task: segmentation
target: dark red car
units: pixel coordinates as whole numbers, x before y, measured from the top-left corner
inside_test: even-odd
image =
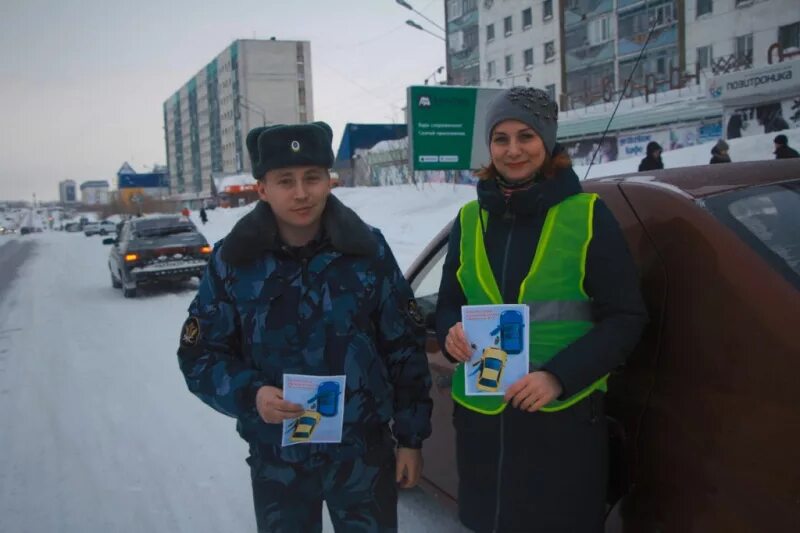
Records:
[[[606,530],[633,532],[733,532],[800,531],[800,159],[692,167],[584,181],[584,190],[598,193],[618,219],[638,267],[651,320],[636,351],[625,366],[611,375],[608,397],[612,457]],[[434,385],[433,435],[425,445],[424,486],[445,502],[455,503],[457,481],[450,386],[454,365],[444,358],[431,331],[426,346]],[[448,226],[434,240],[407,272],[420,307],[431,325],[446,247]]]

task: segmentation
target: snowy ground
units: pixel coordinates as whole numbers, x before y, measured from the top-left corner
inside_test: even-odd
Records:
[[[146,292],[138,299],[124,301],[120,292],[111,288],[106,262],[108,251],[99,237],[86,238],[82,233],[48,232],[0,239],[0,246],[12,238],[35,241],[36,249],[5,296],[0,296],[0,513],[0,533],[97,532],[235,532],[255,530],[246,457],[248,448],[235,432],[234,421],[215,412],[188,393],[175,358],[179,330],[195,288],[192,284],[165,292]],[[473,193],[469,187],[429,186],[422,190],[402,186],[391,191],[345,190],[336,193],[373,223],[384,227],[405,266]],[[401,531],[461,531],[454,517],[417,490],[404,493],[400,505]],[[202,228],[211,241],[224,235],[247,208],[209,211],[210,223]]]
[[[23,236],[0,236],[0,247],[11,239],[36,242],[35,250],[8,291],[0,295],[0,533],[99,532],[227,532],[255,530],[246,458],[246,446],[235,433],[234,421],[216,413],[187,392],[175,356],[178,333],[196,286],[189,285],[162,292],[143,292],[138,299],[126,300],[111,287],[106,262],[108,251],[99,237],[87,238],[81,233],[47,232]],[[474,189],[466,186],[429,185],[376,188],[338,189],[336,194],[370,223],[382,229],[404,270],[465,201],[474,198]],[[434,505],[420,490],[403,493],[400,506],[400,531],[461,531],[451,513]],[[771,159],[772,134],[730,141],[733,160]],[[200,227],[211,243],[224,236],[249,207],[208,211],[209,224]],[[667,167],[708,163],[710,144],[663,154]],[[635,171],[639,161],[626,160],[593,167],[592,176]],[[800,145],[800,132],[789,132],[790,144]]]

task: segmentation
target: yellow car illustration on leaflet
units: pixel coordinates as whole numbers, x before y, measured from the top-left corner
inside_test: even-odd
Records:
[[[487,347],[483,352],[480,363],[480,370],[476,385],[477,389],[486,392],[495,392],[499,389],[503,369],[507,360],[507,353],[499,348],[493,347]]]
[[[312,411],[306,411],[296,420],[294,429],[290,438],[291,442],[305,442],[309,441],[321,418],[320,412]]]

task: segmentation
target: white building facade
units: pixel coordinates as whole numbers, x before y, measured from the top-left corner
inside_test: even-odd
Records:
[[[171,192],[173,196],[206,194],[211,190],[211,178],[251,171],[245,143],[246,135],[253,127],[279,123],[299,123],[313,121],[313,99],[310,43],[306,41],[237,40],[223,51],[165,102],[163,112]]]
[[[81,202],[85,205],[104,205],[109,203],[109,183],[104,180],[85,181],[80,185],[81,195]]]
[[[561,91],[561,53],[560,32],[561,18],[558,0],[534,0],[530,1],[514,0],[482,0],[479,5],[480,35],[479,47],[480,53],[480,71],[481,85],[487,87],[508,87],[516,85],[534,86],[547,90],[554,99]]]

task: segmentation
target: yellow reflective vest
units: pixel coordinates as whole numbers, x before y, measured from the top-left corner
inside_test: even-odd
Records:
[[[597,194],[580,193],[569,197],[548,210],[532,264],[520,287],[518,303],[528,304],[530,312],[529,358],[531,370],[539,369],[563,349],[593,328],[589,299],[583,288],[587,250],[592,237],[593,210]],[[477,200],[464,205],[460,212],[460,266],[457,272],[457,278],[469,305],[504,304],[487,256],[483,238],[483,229],[486,225],[488,214],[480,209]],[[466,408],[488,415],[500,414],[507,407],[502,396],[466,396],[465,391],[465,372],[463,363],[457,367],[452,384],[452,398]],[[585,389],[561,401],[555,400],[540,410],[546,412],[558,411],[570,407],[597,390],[606,391],[607,374]]]

